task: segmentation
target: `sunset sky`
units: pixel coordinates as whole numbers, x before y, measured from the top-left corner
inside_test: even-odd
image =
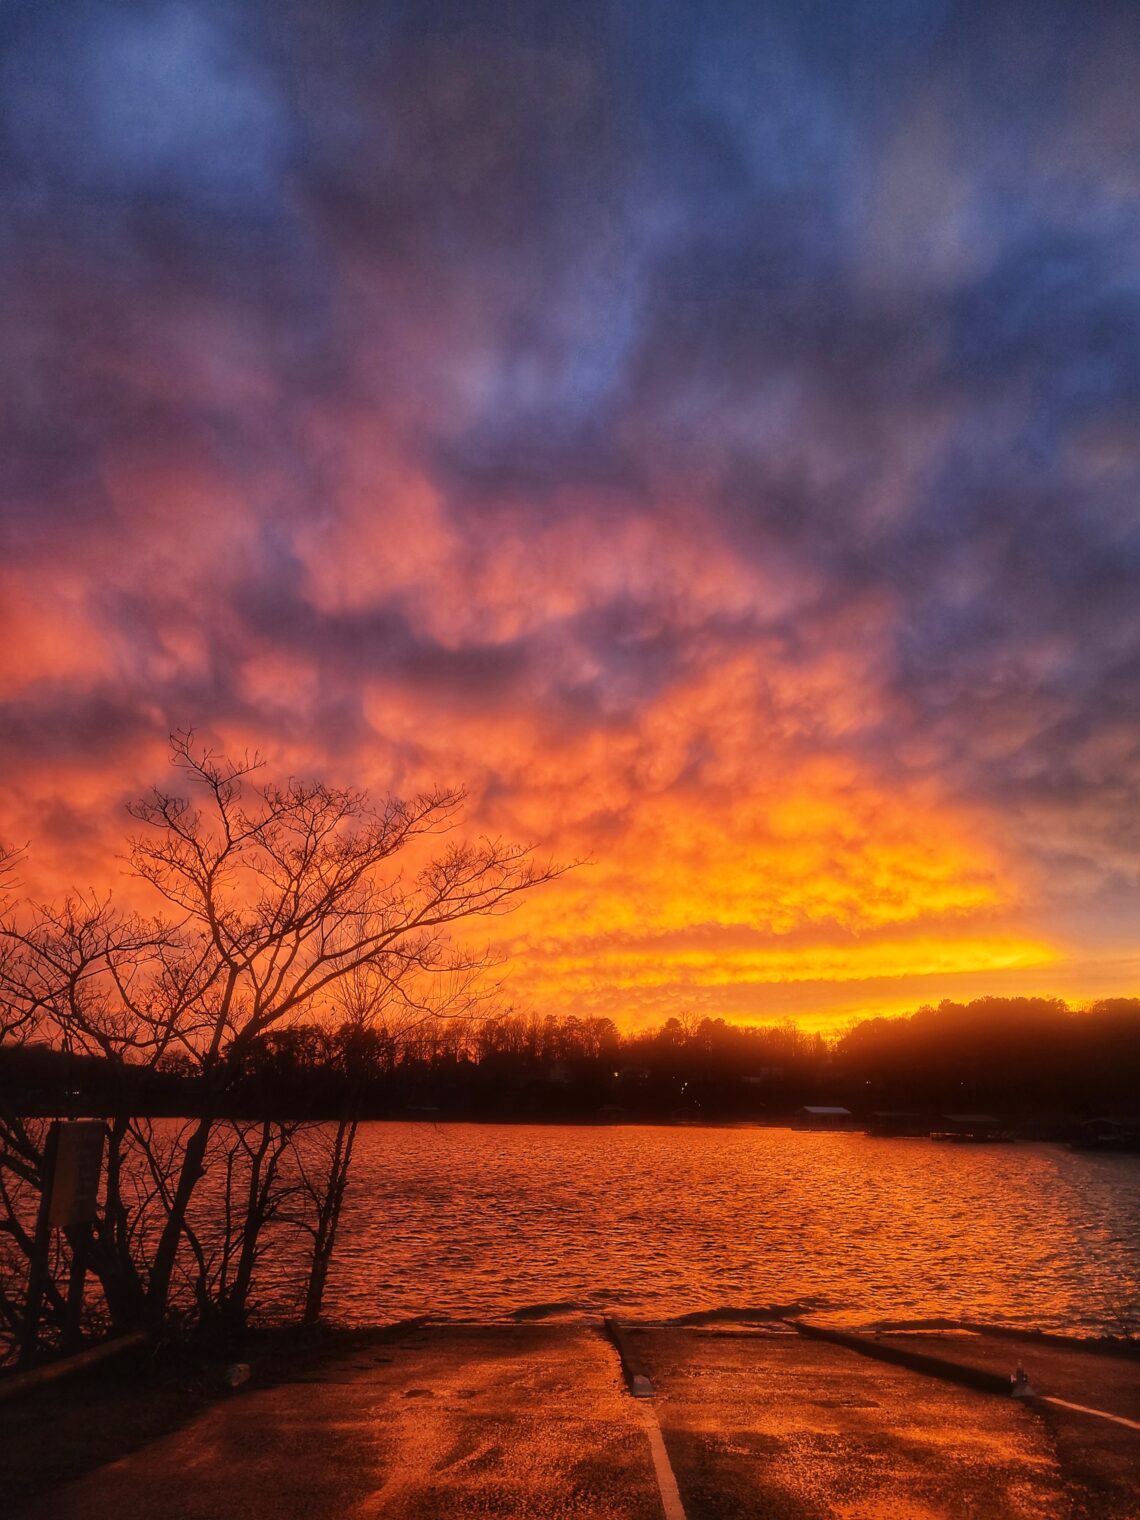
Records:
[[[1140,36],[1134,4],[793,0],[778,4],[404,3],[9,0],[0,23],[0,323],[0,835],[31,846],[23,876],[33,892],[118,880],[125,800],[166,775],[166,734],[186,725],[231,751],[256,745],[275,769],[406,792],[436,781],[469,787],[469,826],[591,861],[496,926],[516,1007],[613,1016],[627,1028],[686,1012],[814,1026],[986,992],[1094,996],[1140,992]]]

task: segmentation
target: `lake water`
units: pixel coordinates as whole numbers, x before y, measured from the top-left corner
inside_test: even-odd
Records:
[[[1140,1157],[1082,1154],[1052,1145],[968,1146],[767,1129],[447,1125],[379,1123],[362,1126],[325,1312],[349,1323],[375,1322],[427,1312],[491,1319],[550,1306],[663,1318],[724,1308],[793,1305],[842,1323],[970,1319],[1078,1333],[1120,1332],[1119,1316],[1140,1315]]]

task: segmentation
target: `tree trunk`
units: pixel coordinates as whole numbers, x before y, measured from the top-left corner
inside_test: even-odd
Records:
[[[193,1191],[204,1172],[204,1160],[213,1124],[212,1116],[208,1112],[199,1121],[187,1144],[174,1197],[156,1249],[147,1292],[146,1315],[149,1326],[154,1330],[160,1329],[166,1313],[170,1285],[187,1210]]]
[[[303,1324],[312,1325],[319,1319],[329,1270],[333,1254],[358,1125],[355,1115],[339,1120],[324,1196],[319,1203],[317,1228],[303,1317]]]
[[[122,1114],[108,1124],[105,1178],[105,1204],[90,1245],[89,1266],[101,1283],[114,1330],[123,1330],[137,1325],[143,1315],[145,1300],[143,1285],[131,1253],[128,1213],[122,1197],[122,1143],[128,1129],[128,1120]]]
[[[250,1172],[238,1265],[232,1290],[228,1295],[225,1307],[227,1321],[233,1330],[244,1331],[247,1302],[252,1283],[258,1243],[265,1216],[274,1168],[271,1161],[263,1186],[262,1170],[272,1139],[272,1120],[262,1120],[260,1142],[250,1159]]]

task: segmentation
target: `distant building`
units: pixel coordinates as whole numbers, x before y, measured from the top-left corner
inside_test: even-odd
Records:
[[[1140,1117],[1111,1118],[1101,1117],[1088,1120],[1079,1125],[1072,1143],[1078,1149],[1113,1151],[1128,1153],[1140,1153]]]
[[[855,1126],[854,1116],[845,1107],[809,1105],[796,1110],[792,1128],[799,1130],[828,1131],[852,1130]]]

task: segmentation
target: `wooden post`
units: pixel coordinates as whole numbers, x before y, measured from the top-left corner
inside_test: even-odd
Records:
[[[34,1357],[37,1348],[40,1313],[48,1274],[48,1256],[51,1239],[51,1203],[54,1186],[58,1141],[59,1121],[52,1121],[44,1148],[42,1167],[42,1188],[30,1266],[25,1320],[22,1330],[19,1363],[20,1367],[26,1367]]]
[[[73,1350],[78,1336],[91,1226],[97,1215],[97,1197],[106,1127],[101,1120],[55,1121],[50,1126],[44,1149],[41,1198],[30,1266],[26,1316],[22,1329],[19,1366],[24,1367],[35,1357],[42,1304],[47,1284],[52,1230],[56,1227],[64,1229],[72,1254],[63,1335],[63,1350]]]

